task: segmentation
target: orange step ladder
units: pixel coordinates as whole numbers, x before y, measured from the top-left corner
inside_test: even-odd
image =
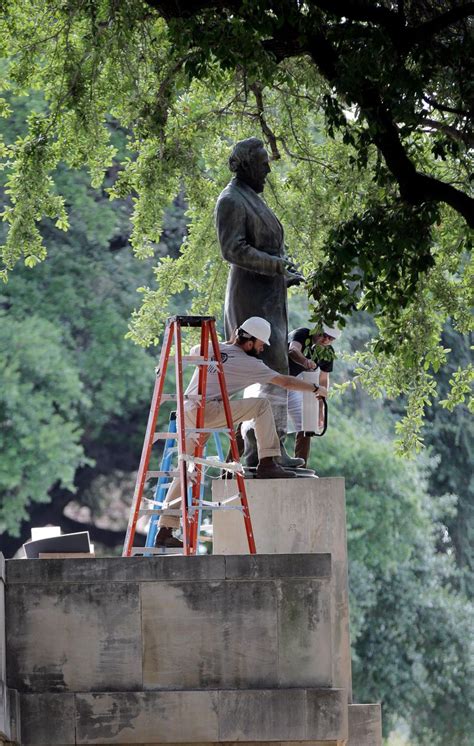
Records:
[[[142,515],[160,514],[164,512],[182,516],[183,549],[178,553],[186,555],[196,554],[198,543],[198,515],[202,480],[206,465],[234,471],[239,494],[218,503],[204,502],[205,510],[234,509],[223,504],[234,501],[235,496],[241,497],[238,509],[242,511],[250,553],[255,554],[256,550],[248,504],[243,471],[239,463],[239,454],[215,324],[215,318],[210,316],[179,316],[168,317],[166,326],[136,483],[123,551],[123,556],[155,553],[152,548],[134,547],[137,522]],[[143,508],[144,491],[147,480],[164,476],[180,478],[180,509]],[[211,362],[217,366],[217,372],[227,428],[205,428],[206,390],[208,367]],[[206,437],[198,437],[193,454],[186,454],[186,434],[195,433],[208,436],[214,432],[224,432],[230,437],[230,446],[234,465],[218,462],[214,459],[203,458]],[[177,438],[178,448],[178,469],[166,471],[148,471],[153,445],[156,441],[170,437]],[[184,411],[185,397],[183,382],[183,366],[188,363],[199,365],[198,394],[188,398],[198,400],[196,428],[186,428]],[[177,434],[155,431],[162,401],[177,400]],[[200,356],[186,356],[182,354],[182,329],[188,327],[200,327]],[[164,394],[165,377],[173,343],[174,349],[176,384],[176,396]],[[191,498],[188,503],[188,487],[191,483]],[[209,355],[211,345],[212,359]]]

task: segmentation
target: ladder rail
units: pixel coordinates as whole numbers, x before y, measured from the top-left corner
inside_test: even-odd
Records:
[[[231,453],[234,461],[240,461],[240,457],[237,442],[233,421],[231,408],[227,390],[221,355],[215,326],[211,325],[210,330],[212,345],[214,354],[217,364],[217,372],[227,424],[230,430],[229,434]],[[244,476],[237,472],[235,474],[239,490],[241,503],[243,510],[243,514],[250,554],[256,554],[256,548],[246,491]]]
[[[172,464],[172,458],[175,444],[175,440],[165,440],[160,471],[165,472],[170,471]],[[153,515],[151,519],[147,534],[145,547],[154,547],[158,526],[158,515]],[[166,496],[167,488],[163,486],[166,484],[167,478],[164,474],[158,480],[155,490],[154,501],[161,506]],[[174,433],[176,439],[176,413],[172,412],[170,416],[168,431]],[[176,475],[180,475],[178,471]]]
[[[132,501],[132,509],[129,518],[124,545],[123,556],[131,556],[132,550],[145,482],[153,444],[153,437],[160,408],[172,339],[170,326],[167,322],[161,354],[158,372],[155,382],[144,442],[142,449],[136,484]]]
[[[201,398],[197,408],[196,419],[196,430],[203,430],[205,421],[206,395],[207,385],[208,365],[199,366],[198,377],[198,394]],[[203,478],[203,467],[200,463],[195,463],[196,473],[196,480],[192,487],[191,504],[198,505],[201,497],[201,485]],[[209,324],[213,322],[204,321],[201,328],[200,355],[203,357],[209,357]],[[197,550],[198,518],[198,514],[193,512],[190,528],[191,554],[195,554]],[[202,458],[207,438],[202,434],[198,434],[194,450],[194,458]]]
[[[177,393],[177,414],[178,468],[180,472],[180,479],[182,510],[183,554],[187,556],[190,552],[189,530],[188,517],[188,497],[187,466],[185,461],[182,457],[186,452],[186,438],[185,423],[184,400],[182,346],[182,337],[180,324],[174,321],[175,357],[176,389]]]

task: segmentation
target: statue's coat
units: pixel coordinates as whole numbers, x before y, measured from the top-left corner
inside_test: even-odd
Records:
[[[217,231],[223,257],[231,266],[227,285],[224,314],[226,338],[246,319],[252,316],[260,316],[269,321],[272,327],[270,346],[265,348],[262,358],[267,365],[279,373],[287,375],[288,371],[287,342],[288,326],[287,303],[287,291],[283,258],[285,254],[283,227],[272,211],[251,187],[235,176],[220,195],[216,205],[215,215]]]

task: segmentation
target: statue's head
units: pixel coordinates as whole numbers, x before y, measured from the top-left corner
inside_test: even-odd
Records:
[[[263,141],[255,137],[252,137],[247,139],[240,141],[235,145],[229,158],[229,168],[237,177],[245,182],[258,193],[262,192],[264,188],[266,178],[271,169],[270,168],[268,154],[265,149]]]

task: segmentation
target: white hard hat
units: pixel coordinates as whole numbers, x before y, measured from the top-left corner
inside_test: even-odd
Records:
[[[330,327],[326,324],[323,322],[322,326],[323,330],[324,333],[336,339],[340,336],[341,332],[340,331],[337,327]]]
[[[242,323],[239,328],[251,336],[262,341],[267,345],[270,346],[271,324],[263,318],[256,316],[249,318]]]

